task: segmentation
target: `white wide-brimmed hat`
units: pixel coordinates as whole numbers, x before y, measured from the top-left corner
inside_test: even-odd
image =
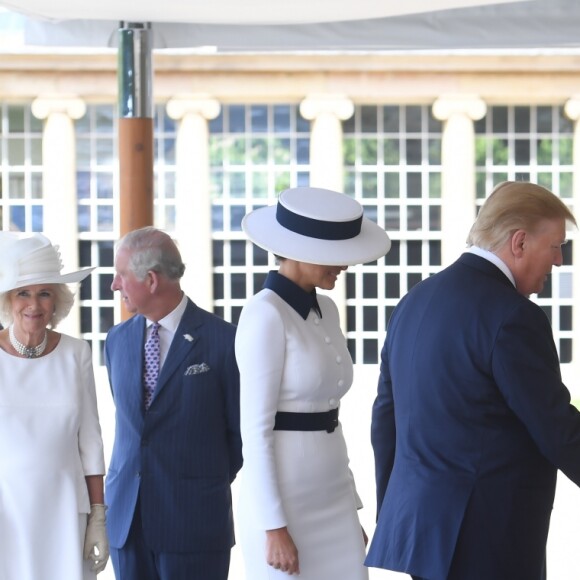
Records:
[[[40,233],[28,234],[0,231],[0,293],[29,285],[71,283],[79,282],[89,275],[94,268],[87,268],[65,274],[60,274],[63,267],[57,245],[53,246],[49,239]]]
[[[330,190],[310,187],[298,187],[283,191],[279,197],[277,205],[260,208],[248,213],[242,221],[242,229],[256,245],[278,256],[312,264],[335,266],[347,266],[374,261],[383,256],[389,251],[391,243],[386,231],[364,216],[362,206],[355,200],[345,194]]]

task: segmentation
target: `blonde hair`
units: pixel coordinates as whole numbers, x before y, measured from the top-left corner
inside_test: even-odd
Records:
[[[467,244],[477,246],[492,252],[498,251],[517,230],[534,231],[540,222],[547,219],[563,219],[572,224],[577,225],[573,214],[560,198],[542,186],[529,182],[521,182],[505,181],[496,186],[481,208],[467,238]]]
[[[66,284],[63,283],[59,284],[50,284],[55,293],[55,309],[52,317],[49,323],[49,327],[53,329],[68,315],[74,302],[74,294]],[[7,327],[13,323],[13,318],[11,304],[11,293],[19,289],[14,289],[0,294],[0,323],[3,327]]]

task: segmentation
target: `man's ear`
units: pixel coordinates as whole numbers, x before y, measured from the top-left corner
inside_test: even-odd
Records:
[[[150,269],[147,273],[145,280],[148,286],[149,291],[152,295],[155,292],[159,285],[159,277],[158,273]]]
[[[512,254],[516,257],[521,257],[524,251],[527,235],[526,231],[520,229],[513,234],[511,238],[511,248]]]

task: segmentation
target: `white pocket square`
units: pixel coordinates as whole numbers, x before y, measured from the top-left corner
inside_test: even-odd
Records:
[[[210,367],[204,362],[203,363],[197,364],[192,365],[187,368],[184,374],[185,375],[194,375],[204,373],[209,371]]]

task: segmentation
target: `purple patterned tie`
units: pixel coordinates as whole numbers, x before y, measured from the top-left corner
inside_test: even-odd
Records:
[[[159,374],[160,366],[160,344],[159,333],[160,323],[153,323],[151,327],[151,333],[145,344],[144,355],[145,353],[144,368],[144,379],[145,409],[147,410],[151,403]]]

